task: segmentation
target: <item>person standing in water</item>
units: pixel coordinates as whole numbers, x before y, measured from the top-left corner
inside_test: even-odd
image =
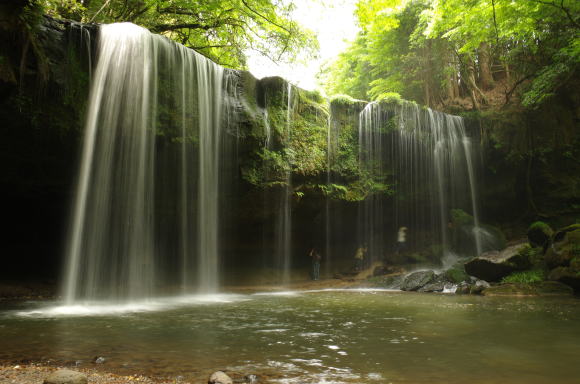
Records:
[[[315,246],[312,246],[308,252],[308,256],[311,257],[312,264],[312,268],[311,275],[312,280],[319,280],[320,265],[321,259],[322,258]]]
[[[398,254],[402,251],[406,250],[406,235],[407,227],[403,227],[405,226],[399,228],[397,236],[397,241],[395,249],[395,253]]]

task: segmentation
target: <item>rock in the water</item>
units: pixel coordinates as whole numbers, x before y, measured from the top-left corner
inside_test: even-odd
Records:
[[[95,357],[94,362],[96,364],[104,364],[106,360],[105,358],[101,356],[102,357]]]
[[[399,275],[395,275],[385,276],[375,283],[378,287],[389,289],[401,289],[402,284],[405,278],[406,277],[402,274]]]
[[[486,289],[490,287],[489,283],[483,280],[476,279],[472,282],[463,282],[458,285],[455,292],[457,294],[480,294]]]
[[[478,257],[476,257],[465,264],[465,271],[470,275],[486,281],[498,281],[502,278],[517,270],[522,270],[530,267],[530,259],[525,251],[528,247],[522,244],[517,244],[509,247],[500,252],[496,251],[487,252]]]
[[[419,292],[442,292],[445,288],[447,282],[442,280],[436,280],[418,289]]]
[[[425,286],[434,280],[436,276],[433,271],[429,270],[430,271],[420,271],[409,274],[404,280],[400,290],[407,291],[416,291],[421,288]]]
[[[572,294],[573,292],[572,288],[564,284],[553,281],[542,281],[544,282],[528,283],[509,283],[492,286],[482,291],[482,294],[486,296],[567,296]]]
[[[249,383],[254,384],[259,382],[257,375],[253,374],[248,375],[244,376],[244,379],[246,383]]]
[[[208,384],[233,384],[233,380],[226,374],[222,371],[216,371],[211,375],[209,379]]]
[[[575,224],[560,230],[553,236],[551,245],[548,248],[545,257],[546,264],[551,268],[562,267],[568,267],[571,261],[576,257],[580,257],[580,224]]]
[[[531,224],[527,232],[527,236],[530,243],[533,247],[543,247],[547,245],[553,235],[553,231],[548,224],[538,221]]]
[[[88,380],[86,375],[80,372],[65,369],[61,369],[54,372],[45,379],[43,383],[46,384],[87,384]]]

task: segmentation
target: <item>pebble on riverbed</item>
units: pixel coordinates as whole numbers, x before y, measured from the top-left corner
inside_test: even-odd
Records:
[[[233,381],[228,375],[221,371],[216,371],[211,375],[209,379],[208,384],[233,384]]]
[[[56,371],[51,374],[44,380],[43,384],[87,384],[88,380],[86,375],[80,372],[65,369],[61,369]]]

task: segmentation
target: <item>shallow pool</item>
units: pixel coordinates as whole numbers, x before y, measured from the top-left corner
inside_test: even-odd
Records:
[[[576,298],[500,298],[377,291],[330,291],[191,296],[125,305],[99,305],[71,307],[57,307],[48,303],[2,304],[0,311],[0,361],[33,360],[51,360],[127,374],[141,373],[204,382],[212,371],[223,369],[235,375],[256,374],[265,382],[304,383],[580,383],[580,300]],[[103,364],[95,365],[91,362],[97,356],[106,358]]]

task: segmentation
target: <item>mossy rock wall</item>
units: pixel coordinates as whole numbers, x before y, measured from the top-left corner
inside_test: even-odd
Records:
[[[231,233],[226,252],[242,254],[240,258],[227,260],[229,264],[246,263],[245,254],[258,260],[272,255],[255,255],[262,246],[264,234],[271,235],[278,212],[274,202],[286,187],[288,173],[292,177],[291,194],[293,221],[293,246],[297,263],[309,264],[303,255],[311,241],[321,242],[325,226],[324,211],[332,210],[333,245],[344,259],[352,257],[357,246],[355,242],[357,208],[368,192],[362,184],[358,160],[358,115],[367,103],[345,97],[335,98],[329,103],[318,94],[299,89],[276,77],[257,80],[248,72],[227,70],[236,85],[230,97],[235,110],[235,127],[227,132],[236,140],[237,159],[228,171],[236,182],[229,190],[228,217],[232,219],[224,230]],[[18,269],[26,276],[32,270],[54,277],[58,272],[75,183],[89,82],[89,56],[95,57],[97,27],[43,18],[31,35],[10,12],[0,12],[0,114],[3,138],[0,143],[0,193],[7,206],[3,214],[10,226],[1,252],[10,256],[10,265],[2,270],[10,276]],[[500,224],[520,220],[523,215],[576,215],[580,209],[578,194],[580,177],[578,131],[573,129],[577,118],[570,113],[579,102],[568,99],[555,101],[563,106],[530,114],[508,111],[472,119],[468,129],[481,133],[485,171],[480,192],[482,221]],[[179,143],[171,109],[160,111],[160,119],[166,123],[158,133],[158,158],[170,162],[172,149]],[[380,194],[386,203],[393,199],[383,190]],[[327,134],[329,129],[332,133],[330,142]],[[531,187],[531,201],[527,196]]]
[[[580,219],[580,131],[577,126],[580,119],[580,98],[577,91],[578,81],[571,81],[568,85],[562,88],[556,97],[537,110],[494,110],[479,114],[470,120],[470,125],[480,130],[482,139],[483,172],[481,197],[482,205],[482,214],[489,221],[515,224],[511,237],[522,236],[530,222],[538,220],[546,221],[555,228]]]

